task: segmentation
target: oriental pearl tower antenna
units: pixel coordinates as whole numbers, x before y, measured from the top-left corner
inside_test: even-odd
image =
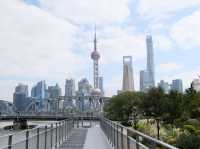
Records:
[[[94,87],[95,89],[99,88],[99,68],[98,63],[100,62],[98,62],[100,58],[100,55],[97,50],[97,45],[96,30],[96,25],[95,27],[94,42],[94,50],[91,54],[91,58],[93,61],[93,71],[94,83]]]

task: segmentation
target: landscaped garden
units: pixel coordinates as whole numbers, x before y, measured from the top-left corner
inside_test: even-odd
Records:
[[[150,89],[147,93],[135,92],[125,92],[116,96],[113,96],[106,104],[104,108],[105,116],[113,121],[117,121],[127,126],[132,127],[137,130],[170,144],[178,147],[182,149],[200,149],[200,93],[195,91],[192,87],[187,89],[184,94],[173,91],[167,94],[160,88],[154,88]]]

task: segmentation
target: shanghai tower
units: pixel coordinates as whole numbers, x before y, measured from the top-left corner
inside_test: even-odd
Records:
[[[147,78],[148,82],[147,80],[148,84],[147,82],[148,85],[148,88],[154,87],[155,86],[155,82],[154,69],[154,59],[153,48],[153,44],[152,37],[151,35],[147,35],[146,39],[147,53],[147,71],[148,75],[147,75],[148,77]]]

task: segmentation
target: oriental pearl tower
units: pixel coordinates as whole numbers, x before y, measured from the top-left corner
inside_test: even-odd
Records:
[[[100,55],[98,51],[97,50],[97,44],[96,31],[96,27],[95,27],[94,42],[94,50],[91,54],[91,58],[93,61],[93,75],[94,79],[93,77],[94,81],[94,89],[98,89],[99,87],[99,63]]]

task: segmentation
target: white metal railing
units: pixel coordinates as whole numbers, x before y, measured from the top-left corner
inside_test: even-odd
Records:
[[[151,137],[133,129],[125,127],[120,124],[104,118],[101,118],[100,121],[100,125],[102,129],[107,137],[109,141],[112,145],[114,149],[178,149],[178,148]]]
[[[0,149],[54,149],[60,146],[69,136],[74,125],[74,123],[73,119],[67,119],[62,121],[61,121],[49,124],[49,125],[37,127],[33,129],[26,130],[18,133],[12,134],[5,136],[0,137],[1,146]]]

